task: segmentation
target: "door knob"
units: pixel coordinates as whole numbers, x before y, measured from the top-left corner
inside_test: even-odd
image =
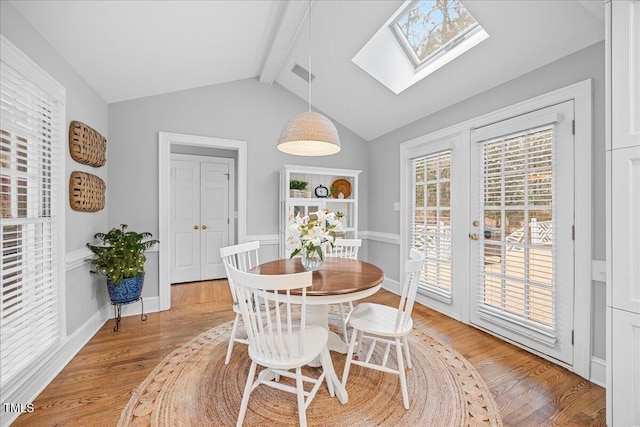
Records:
[[[204,224],[202,227],[203,230],[206,230],[207,228],[206,224],[205,226]]]
[[[479,235],[476,233],[469,233],[469,238],[472,240],[477,240],[479,239]]]
[[[199,229],[198,225],[194,225],[193,229],[194,227],[194,230],[198,230]]]

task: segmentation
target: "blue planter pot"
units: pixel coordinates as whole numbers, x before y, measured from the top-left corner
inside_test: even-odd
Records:
[[[109,279],[107,279],[108,291],[112,304],[123,304],[135,301],[140,298],[144,280],[144,276],[138,276],[140,277],[125,278],[122,284],[117,285],[113,285]]]

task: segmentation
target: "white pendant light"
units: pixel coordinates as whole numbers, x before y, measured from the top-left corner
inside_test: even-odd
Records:
[[[296,115],[287,122],[283,129],[277,145],[278,150],[290,154],[301,156],[319,156],[335,154],[341,150],[339,137],[335,125],[326,117],[318,113],[311,111],[311,18],[311,2],[309,2],[307,15],[308,19],[309,35],[309,90],[308,99],[309,111]]]

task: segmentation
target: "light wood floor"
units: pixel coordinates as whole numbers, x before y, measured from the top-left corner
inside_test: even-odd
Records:
[[[128,401],[131,393],[167,354],[199,334],[219,324],[233,319],[229,290],[225,280],[177,285],[172,287],[172,310],[150,314],[146,322],[142,322],[139,316],[124,318],[117,333],[112,332],[113,320],[108,321],[33,403],[36,411],[19,416],[13,426],[116,426],[122,410]],[[562,368],[480,331],[416,304],[413,319],[437,337],[451,345],[471,362],[483,377],[495,397],[505,426],[605,426],[605,390]],[[393,305],[397,304],[397,296],[383,290],[367,300]]]

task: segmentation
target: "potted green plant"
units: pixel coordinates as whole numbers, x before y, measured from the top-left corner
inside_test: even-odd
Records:
[[[144,240],[151,238],[152,234],[148,232],[141,232],[127,231],[127,224],[121,224],[119,228],[115,227],[106,233],[96,233],[94,238],[100,241],[101,245],[94,245],[90,243],[86,245],[95,256],[86,260],[92,265],[91,273],[106,276],[109,294],[113,304],[121,304],[131,302],[140,298],[145,273],[144,266],[146,259],[145,252],[157,244],[159,240]]]
[[[307,191],[305,191],[308,184],[307,182],[298,180],[290,180],[290,188],[291,192],[290,196],[296,198],[301,198],[310,197]]]

